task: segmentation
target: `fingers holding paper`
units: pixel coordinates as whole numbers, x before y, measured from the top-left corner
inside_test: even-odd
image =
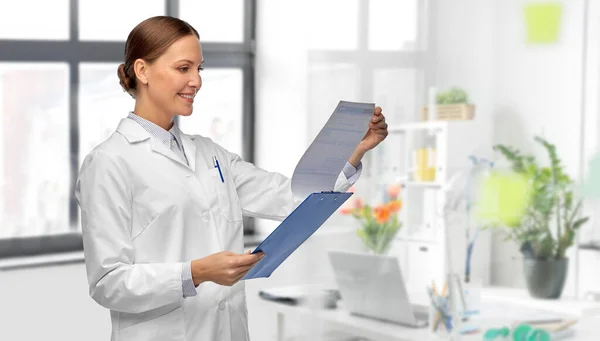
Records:
[[[381,107],[377,106],[374,111],[372,118],[369,124],[369,129],[363,139],[360,143],[359,148],[366,152],[374,148],[386,138],[388,134],[388,125],[385,121],[385,116],[383,115]]]
[[[388,133],[388,125],[385,121],[385,116],[383,115],[381,107],[376,106],[369,124],[369,129],[351,156],[348,162],[356,168],[362,158],[368,151],[373,149],[387,137]]]
[[[385,122],[385,118],[383,114],[382,115],[382,111],[381,107],[377,106],[374,111],[373,114],[371,121],[371,126],[381,122]]]

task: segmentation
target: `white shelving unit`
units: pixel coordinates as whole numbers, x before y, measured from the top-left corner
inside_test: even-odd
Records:
[[[467,242],[465,226],[459,220],[448,224],[444,219],[443,211],[447,200],[447,183],[457,171],[469,166],[469,155],[477,147],[470,144],[466,134],[476,124],[471,121],[452,122],[444,121],[418,122],[388,126],[389,135],[383,146],[384,151],[375,157],[373,173],[379,175],[376,180],[379,184],[400,183],[403,188],[402,193],[403,207],[399,216],[403,225],[393,246],[389,253],[398,257],[409,290],[413,292],[421,292],[435,279],[440,284],[445,277],[448,265],[445,238],[449,234],[452,251],[453,270],[463,277],[465,266]],[[491,239],[487,232],[479,232],[471,262],[471,278],[489,285],[490,277]],[[431,148],[435,150],[435,157],[432,163],[435,169],[435,179],[431,181],[418,181],[414,175],[415,161],[412,152],[419,148]]]

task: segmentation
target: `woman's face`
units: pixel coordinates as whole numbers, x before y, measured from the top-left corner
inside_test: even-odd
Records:
[[[190,116],[193,110],[193,106],[194,98],[203,83],[199,73],[202,67],[203,59],[201,48],[199,41],[195,35],[189,35],[181,38],[171,45],[166,52],[162,55],[153,63],[149,65],[146,74],[148,82],[148,99],[160,110],[168,113],[174,116],[179,115]]]

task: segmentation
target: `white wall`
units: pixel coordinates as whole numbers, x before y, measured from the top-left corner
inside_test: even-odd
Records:
[[[515,146],[526,152],[531,152],[545,161],[545,151],[532,141],[537,133],[555,143],[567,170],[575,179],[579,181],[581,140],[581,81],[583,30],[583,0],[563,1],[563,17],[559,42],[551,45],[527,45],[523,5],[531,1],[460,0],[451,2],[439,1],[438,22],[437,83],[443,85],[457,84],[466,88],[476,102],[478,118],[486,118],[492,122],[492,142]],[[492,282],[499,285],[524,286],[521,256],[514,244],[504,242],[501,236],[496,236],[493,245]],[[573,293],[573,278],[570,278],[566,293]]]
[[[110,340],[110,320],[109,313],[89,297],[84,264],[73,264],[20,270],[0,271],[0,339],[5,340],[23,341],[30,340],[57,340],[74,341],[78,340],[101,341]]]
[[[585,90],[585,112],[583,124],[584,128],[584,160],[583,164],[584,168],[584,178],[588,176],[589,163],[593,156],[599,151],[598,144],[600,136],[600,96],[598,96],[600,89],[600,2],[596,1],[589,1],[589,6],[587,10],[588,16],[588,27],[586,40],[588,43],[586,47],[586,69],[584,74],[586,87]],[[598,225],[600,214],[597,214],[600,202],[588,202],[586,206],[587,212],[592,218],[592,223],[585,226],[582,230],[580,236],[582,242],[596,241],[600,241],[600,229],[593,227]]]

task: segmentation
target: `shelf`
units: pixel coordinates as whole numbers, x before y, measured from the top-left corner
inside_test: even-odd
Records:
[[[388,133],[402,133],[414,131],[419,130],[443,129],[447,127],[448,123],[447,121],[430,121],[432,122],[425,121],[420,122],[413,122],[400,124],[396,124],[388,126]]]
[[[438,182],[431,182],[411,181],[401,181],[400,184],[404,187],[428,188],[439,189],[443,188],[443,184]]]
[[[408,243],[413,243],[426,244],[430,246],[438,246],[439,242],[435,239],[430,237],[430,238],[421,237],[405,236],[398,236],[394,239],[397,241]]]

